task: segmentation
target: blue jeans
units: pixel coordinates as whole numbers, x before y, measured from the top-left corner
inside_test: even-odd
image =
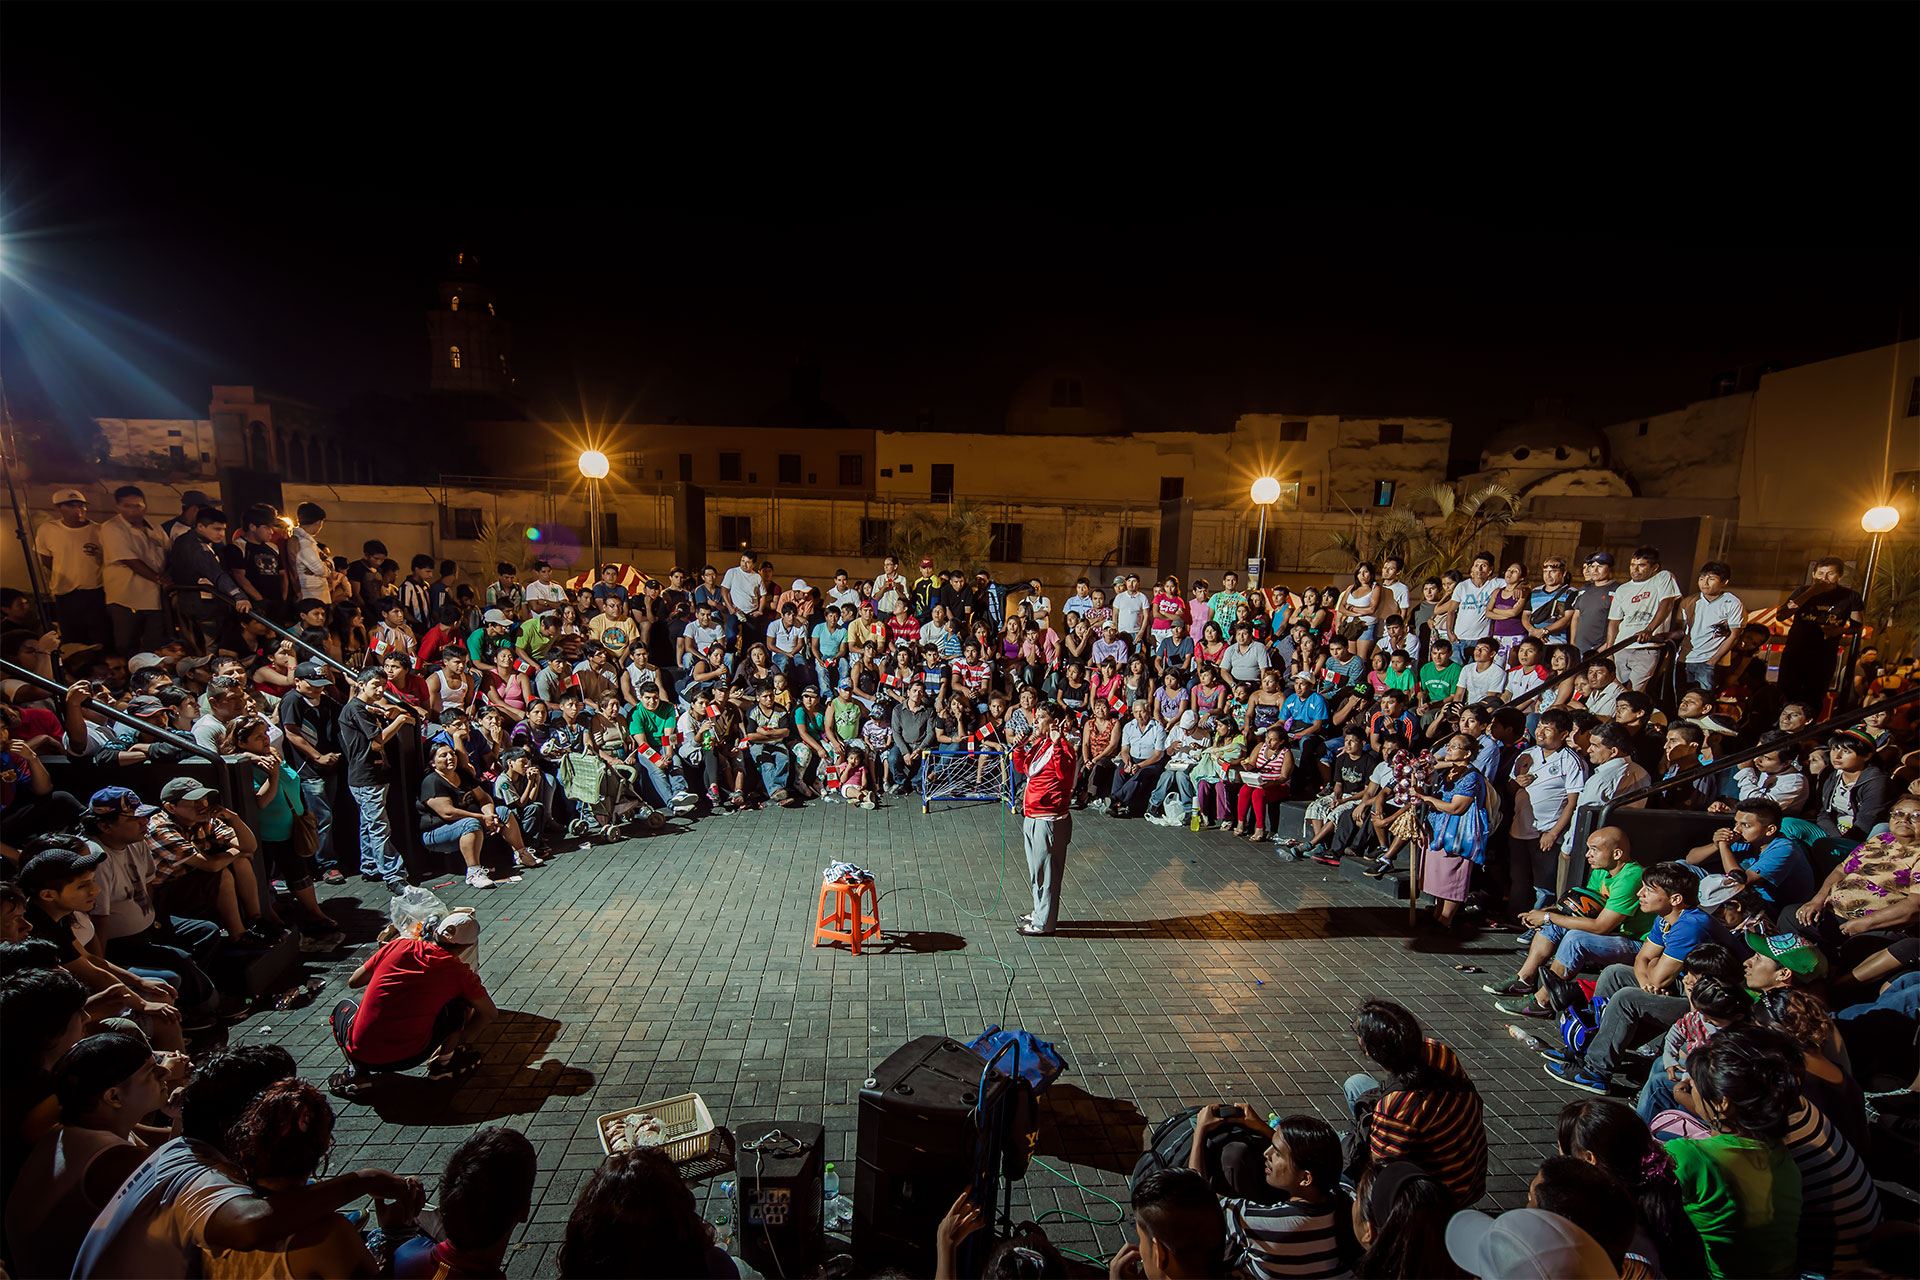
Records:
[[[376,876],[388,882],[404,879],[403,862],[392,838],[386,807],[387,787],[383,785],[348,788],[360,809],[360,867],[363,874]]]
[[[903,750],[897,743],[888,749],[886,760],[890,779],[894,785],[909,785],[918,788],[925,768],[926,758],[924,751],[911,766],[907,764]]]
[[[1650,1122],[1659,1112],[1676,1108],[1678,1104],[1673,1093],[1672,1082],[1668,1079],[1665,1068],[1657,1061],[1635,1100],[1635,1110],[1642,1119]]]
[[[213,983],[196,961],[196,954],[210,954],[221,938],[221,929],[211,922],[187,918],[174,918],[167,933],[152,926],[140,933],[106,941],[103,948],[107,959],[143,978],[168,983],[177,993],[177,1008],[194,1012],[211,1006],[218,996]]]
[[[764,744],[753,747],[750,751],[750,758],[757,767],[764,787],[769,799],[775,791],[786,789],[791,767],[791,758],[785,747],[777,744]]]
[[[437,851],[457,851],[462,837],[482,831],[482,824],[477,818],[466,817],[422,833],[421,840],[426,848]]]
[[[1193,781],[1189,770],[1165,769],[1156,784],[1149,801],[1148,809],[1161,807],[1170,790],[1175,793],[1191,808],[1196,794],[1196,785]]]
[[[1570,973],[1597,972],[1613,963],[1631,964],[1642,945],[1637,941],[1616,935],[1604,935],[1564,929],[1560,926],[1550,924],[1542,927],[1541,933],[1558,943],[1553,958]]]
[[[1683,668],[1683,688],[1693,688],[1710,692],[1714,687],[1714,666],[1710,664],[1694,663],[1684,663]]]
[[[670,807],[673,797],[681,788],[672,785],[663,771],[644,756],[638,756],[635,761],[639,774],[643,775],[657,797],[656,807]]]
[[[849,667],[848,661],[843,655],[824,658],[812,664],[823,700],[830,699],[837,690],[838,681],[847,678]]]
[[[337,869],[333,836],[333,811],[327,795],[326,778],[303,765],[297,774],[301,784],[303,801],[308,811],[314,814],[318,831],[318,847],[316,862],[323,871]]]

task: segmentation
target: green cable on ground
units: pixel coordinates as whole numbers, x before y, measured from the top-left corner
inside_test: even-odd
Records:
[[[1117,1214],[1113,1220],[1096,1219],[1072,1210],[1056,1209],[1045,1211],[1032,1220],[1037,1225],[1056,1215],[1081,1221],[1097,1227],[1124,1225],[1127,1208],[1113,1198],[1085,1185],[1070,1175],[1047,1164],[1036,1157],[1030,1161],[1087,1194],[1106,1202],[1116,1208]],[[1056,1246],[1060,1252],[1104,1268],[1110,1264],[1112,1255],[1096,1257],[1062,1246]]]

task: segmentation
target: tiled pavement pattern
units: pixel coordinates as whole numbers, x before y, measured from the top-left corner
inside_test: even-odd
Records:
[[[484,1044],[485,1065],[461,1087],[393,1079],[364,1105],[340,1102],[333,1170],[374,1165],[436,1179],[450,1150],[479,1123],[522,1126],[540,1151],[537,1205],[509,1257],[510,1275],[548,1275],[573,1197],[600,1157],[594,1117],[641,1101],[697,1090],[725,1125],[752,1119],[817,1119],[851,1196],[858,1091],[873,1066],[909,1038],[934,1031],[967,1041],[1002,1016],[1009,975],[988,956],[1014,967],[1008,1024],[1056,1042],[1071,1068],[1044,1097],[1040,1159],[1121,1200],[1146,1127],[1181,1105],[1219,1099],[1344,1122],[1341,1081],[1364,1066],[1350,1035],[1351,1015],[1365,997],[1398,999],[1460,1053],[1486,1100],[1493,1163],[1487,1207],[1523,1204],[1527,1179],[1551,1147],[1551,1116],[1574,1094],[1549,1082],[1536,1057],[1509,1039],[1467,962],[1498,976],[1510,971],[1511,936],[1485,936],[1464,946],[1408,941],[1405,907],[1316,863],[1279,863],[1269,845],[1076,814],[1060,935],[1047,940],[1018,937],[1012,919],[1029,905],[1017,822],[991,804],[943,806],[923,817],[916,802],[896,801],[874,812],[830,804],[709,819],[650,838],[570,852],[518,883],[475,893],[450,876],[439,894],[482,912],[481,972],[505,1015]],[[231,1028],[232,1041],[280,1040],[315,1080],[339,1066],[324,1019],[381,922],[385,892],[356,880],[327,897],[354,925],[352,947],[322,971],[330,984],[307,1010],[258,1015]],[[888,942],[856,957],[839,948],[809,946],[822,866],[840,856],[876,873]],[[1061,1208],[1110,1219],[1114,1210],[1036,1166],[1014,1190],[1015,1217]],[[1056,1242],[1107,1255],[1127,1236],[1056,1216],[1047,1225]],[[712,1218],[724,1208],[716,1182],[697,1191]]]

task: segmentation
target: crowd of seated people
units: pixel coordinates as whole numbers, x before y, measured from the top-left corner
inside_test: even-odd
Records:
[[[453,564],[415,555],[406,574],[376,541],[349,565],[324,547],[325,511],[225,513],[195,493],[175,520],[153,523],[130,485],[98,527],[70,490],[41,549],[57,585],[55,629],[15,590],[0,601],[0,655],[43,678],[0,680],[0,1033],[8,1038],[4,1167],[10,1252],[13,1219],[61,1226],[24,1246],[75,1258],[74,1274],[191,1274],[226,1256],[234,1274],[335,1274],[405,1264],[418,1186],[372,1171],[311,1183],[325,1159],[331,1104],[264,1048],[188,1068],[188,1040],[244,1005],[219,979],[226,958],[297,933],[303,951],[331,952],[342,937],[319,892],[358,876],[398,894],[436,856],[485,890],[609,823],[580,780],[690,820],[815,799],[870,808],[919,784],[935,755],[1009,751],[1030,736],[1043,703],[1071,719],[1080,758],[1078,808],[1276,843],[1282,860],[1360,858],[1375,876],[1415,862],[1438,930],[1504,924],[1524,931],[1515,974],[1487,984],[1500,1012],[1540,1040],[1547,1074],[1576,1091],[1557,1155],[1604,1171],[1625,1201],[1562,1161],[1544,1164],[1532,1199],[1588,1232],[1586,1244],[1551,1224],[1529,1240],[1575,1259],[1594,1241],[1622,1274],[1739,1274],[1764,1253],[1727,1228],[1761,1191],[1729,1166],[1765,1155],[1782,1217],[1798,1170],[1797,1266],[1827,1269],[1863,1257],[1880,1216],[1863,1169],[1875,1101],[1861,1082],[1916,1082],[1920,813],[1911,710],[1877,712],[1810,751],[1790,735],[1823,715],[1824,679],[1860,606],[1829,565],[1781,612],[1792,628],[1777,683],[1718,562],[1685,594],[1644,547],[1620,581],[1598,551],[1574,585],[1563,561],[1498,568],[1492,555],[1411,586],[1394,559],[1356,566],[1348,587],[1304,590],[1083,580],[1057,608],[1039,584],[898,567],[783,586],[757,558],[624,586],[619,565],[575,589],[544,562],[467,585]],[[1283,1203],[1221,1206],[1218,1248],[1193,1238],[1195,1192],[1174,1182],[1139,1202],[1138,1266],[1165,1275],[1226,1255],[1256,1274],[1452,1274],[1515,1242],[1467,1225],[1457,1252],[1445,1224],[1482,1197],[1486,1148],[1478,1098],[1457,1057],[1395,1013],[1372,1009],[1356,1031],[1381,1072],[1349,1082],[1357,1138],[1341,1142],[1296,1116],[1269,1133],[1268,1175]],[[385,945],[357,971],[331,1022],[345,1067],[325,1084],[345,1098],[383,1070],[459,1076],[494,1008],[463,957],[470,915]],[[1576,835],[1576,813],[1747,747],[1773,745],[1745,765],[1629,802],[1724,816],[1698,843],[1650,859],[1616,826]],[[415,1274],[490,1274],[519,1207],[501,1201],[413,1253]],[[650,1172],[596,1175],[588,1220],[634,1212]],[[247,803],[170,768],[199,751],[242,762]],[[506,1200],[532,1157],[498,1134],[473,1155],[515,1170],[485,1177]],[[362,1239],[333,1210],[373,1189],[383,1203]],[[1580,1217],[1594,1203],[1632,1204],[1633,1231]],[[1868,670],[1854,692],[1872,708],[1904,678]],[[1280,805],[1308,801],[1302,836],[1281,838]],[[59,781],[80,760],[108,784],[71,791]],[[1556,892],[1576,858],[1588,868],[1576,901]],[[1585,1012],[1578,1044],[1561,1039],[1568,1008]],[[572,1256],[593,1271],[589,1221]]]

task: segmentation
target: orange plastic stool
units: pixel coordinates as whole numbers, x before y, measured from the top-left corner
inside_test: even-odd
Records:
[[[860,955],[861,941],[879,935],[880,931],[875,885],[871,881],[858,883],[833,882],[823,884],[813,942],[816,947],[824,941],[849,942],[853,955]],[[863,914],[861,910],[863,895],[869,914]]]

